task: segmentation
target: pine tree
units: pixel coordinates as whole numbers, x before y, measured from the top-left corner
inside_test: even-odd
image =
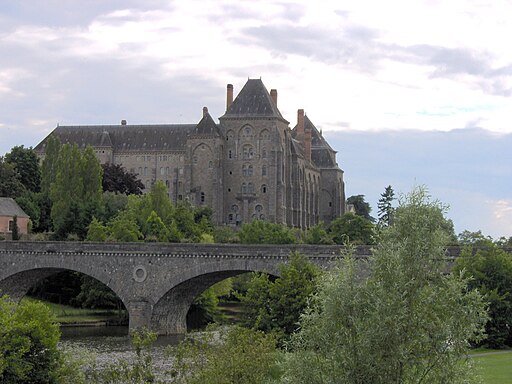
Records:
[[[381,194],[381,197],[378,202],[378,224],[382,226],[388,226],[392,224],[392,218],[394,209],[392,205],[394,198],[394,192],[392,187],[389,184],[385,189],[384,193]]]

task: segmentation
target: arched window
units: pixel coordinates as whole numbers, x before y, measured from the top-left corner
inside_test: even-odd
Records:
[[[243,150],[243,159],[253,159],[254,155],[253,148],[251,145],[244,145]]]
[[[165,171],[165,170],[162,166],[160,169],[160,175],[164,175]]]
[[[263,165],[262,168],[262,173],[261,171],[262,176],[266,176],[267,174],[267,169],[266,165]]]
[[[257,204],[255,207],[255,211],[259,213],[260,212],[262,212],[263,208],[264,207],[260,204]]]
[[[205,202],[205,193],[203,192],[201,192],[200,197],[200,202],[203,203]]]
[[[253,166],[251,165],[249,165],[247,169],[247,176],[252,176],[253,174]]]
[[[244,183],[242,183],[241,190],[242,193],[247,193],[247,185],[244,181]]]
[[[247,189],[248,193],[254,193],[254,187],[253,183],[248,183],[248,185]]]
[[[242,167],[242,176],[247,176],[247,167],[248,166],[244,165]]]
[[[267,152],[265,148],[263,148],[261,152],[261,156],[263,159],[267,158]]]
[[[169,167],[166,167],[166,171],[165,169],[166,175],[169,175],[170,171]]]
[[[144,176],[148,175],[147,174],[147,169],[149,168],[145,167],[144,170]]]
[[[267,187],[264,183],[261,187],[261,192],[265,194],[266,192],[267,194]]]

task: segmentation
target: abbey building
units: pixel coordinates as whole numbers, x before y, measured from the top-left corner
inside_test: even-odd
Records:
[[[216,223],[236,226],[254,219],[263,219],[296,227],[307,228],[321,221],[327,222],[344,213],[345,205],[343,173],[336,161],[336,154],[302,109],[298,109],[296,126],[291,129],[288,121],[283,118],[277,106],[277,91],[273,89],[269,93],[260,79],[249,79],[235,99],[232,85],[228,83],[226,111],[217,124],[204,107],[202,119],[196,124],[144,125],[127,125],[125,121],[118,125],[82,126],[59,126],[34,149],[43,155],[47,138],[54,134],[63,143],[76,143],[79,147],[92,146],[101,162],[120,164],[126,169],[137,174],[148,190],[155,181],[161,180],[168,188],[170,198],[175,204],[182,200],[187,200],[194,205],[212,206]]]

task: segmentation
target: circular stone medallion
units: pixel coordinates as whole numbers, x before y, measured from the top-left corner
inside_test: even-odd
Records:
[[[133,277],[135,281],[140,283],[145,281],[147,277],[147,272],[144,266],[140,265],[135,267],[133,273]]]

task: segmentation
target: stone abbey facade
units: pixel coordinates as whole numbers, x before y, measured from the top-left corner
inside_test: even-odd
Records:
[[[215,223],[236,226],[254,219],[263,219],[300,228],[307,228],[321,221],[328,222],[344,213],[345,203],[343,172],[336,162],[336,153],[301,109],[298,110],[296,126],[291,130],[288,121],[284,119],[277,107],[277,91],[273,89],[269,93],[260,79],[249,79],[238,95],[233,100],[233,86],[228,83],[226,112],[216,124],[205,106],[202,118],[197,124],[163,125],[129,125],[123,120],[120,125],[82,126],[59,126],[50,134],[58,137],[62,143],[73,143],[82,148],[88,145],[92,146],[101,162],[120,164],[126,169],[137,174],[147,188],[160,179],[168,187],[170,199],[175,203],[187,199],[192,205],[206,205],[213,208]],[[46,138],[34,149],[44,156]]]

